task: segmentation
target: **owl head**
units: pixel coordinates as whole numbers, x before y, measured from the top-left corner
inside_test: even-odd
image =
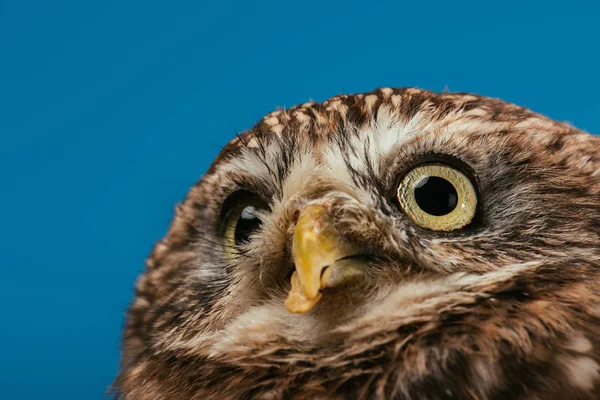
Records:
[[[416,89],[382,89],[367,94],[335,96],[323,103],[308,103],[272,112],[228,144],[177,210],[166,237],[156,244],[139,279],[126,324],[121,372],[116,385],[121,397],[133,399],[290,398],[524,398],[533,393],[544,398],[570,393],[584,399],[600,392],[600,139],[515,105],[471,94],[430,92]]]

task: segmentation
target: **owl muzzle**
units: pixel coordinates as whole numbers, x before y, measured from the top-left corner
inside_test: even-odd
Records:
[[[327,210],[323,205],[311,204],[305,207],[299,215],[292,239],[292,255],[295,266],[295,270],[291,278],[291,289],[285,304],[288,311],[292,313],[307,313],[316,305],[321,298],[323,289],[347,285],[361,279],[364,274],[364,263],[358,258],[356,249],[342,239],[340,234],[336,231]]]

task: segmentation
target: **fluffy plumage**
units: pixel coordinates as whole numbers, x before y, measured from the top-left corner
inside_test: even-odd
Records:
[[[337,96],[323,103],[309,103],[269,114],[251,129],[233,140],[218,156],[205,176],[193,187],[177,211],[166,238],[157,243],[136,286],[135,299],[129,311],[124,338],[122,369],[115,385],[120,397],[130,399],[282,398],[449,399],[595,399],[600,397],[600,139],[515,105],[470,94],[452,93],[437,94],[415,89],[382,89],[366,94]],[[292,270],[289,238],[299,209],[312,200],[325,203],[341,238],[371,257],[367,278],[352,287],[328,291],[309,314],[290,314],[284,306]],[[400,210],[394,196],[399,176],[415,164],[445,157],[469,169],[478,188],[480,209],[476,223],[457,232],[437,232],[420,229]],[[269,202],[269,210],[261,212],[262,226],[234,258],[227,257],[220,231],[222,203],[237,189],[250,190]]]

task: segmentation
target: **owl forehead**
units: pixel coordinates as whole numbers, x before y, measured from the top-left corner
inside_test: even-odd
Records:
[[[257,179],[263,182],[275,182],[280,184],[283,199],[293,196],[307,180],[317,179],[352,189],[353,195],[368,203],[373,196],[373,191],[369,189],[367,176],[372,179],[381,175],[382,161],[398,147],[404,144],[419,133],[431,129],[431,122],[419,115],[414,116],[410,121],[402,121],[388,105],[381,105],[376,114],[365,123],[340,123],[338,119],[324,113],[312,112],[310,105],[304,105],[287,112],[281,111],[264,119],[262,132],[252,131],[244,138],[245,142],[239,152],[230,159],[229,168],[239,171],[249,171]],[[292,115],[288,121],[284,119],[286,115]]]
[[[312,145],[321,145],[327,143],[349,128],[365,129],[370,125],[377,124],[381,125],[386,123],[412,125],[417,129],[420,122],[437,123],[465,123],[469,121],[476,123],[485,123],[492,126],[521,125],[533,122],[540,122],[540,116],[524,108],[498,100],[465,93],[436,93],[414,88],[382,88],[372,92],[361,94],[335,96],[322,103],[310,102],[298,105],[288,109],[279,109],[268,114],[257,123],[252,129],[233,139],[224,152],[234,151],[241,146],[251,147],[256,146],[264,137],[302,136]]]
[[[279,186],[283,198],[292,196],[302,184],[313,175],[329,178],[337,184],[352,187],[353,194],[365,203],[377,197],[367,183],[381,176],[389,165],[390,155],[406,153],[407,143],[426,135],[433,136],[438,143],[456,143],[456,135],[496,133],[515,124],[515,113],[521,116],[516,121],[522,124],[531,119],[532,113],[511,104],[467,94],[438,94],[416,89],[393,89],[385,88],[369,93],[334,97],[322,103],[305,103],[286,110],[281,109],[267,115],[250,130],[235,138],[215,161],[215,168],[251,174],[262,182],[270,182]]]

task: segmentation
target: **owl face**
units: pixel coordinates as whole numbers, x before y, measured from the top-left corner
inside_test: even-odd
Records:
[[[599,260],[600,151],[598,139],[514,105],[468,94],[436,94],[414,89],[382,89],[368,94],[335,97],[322,104],[310,103],[272,113],[228,144],[179,208],[167,236],[156,245],[139,282],[128,320],[121,387],[141,399],[148,389],[192,399],[194,395],[225,393],[283,396],[294,392],[333,396],[353,388],[385,397],[408,389],[411,380],[431,373],[431,348],[448,358],[447,352],[476,347],[493,353],[493,342],[475,343],[485,334],[467,329],[492,318],[473,303],[476,296],[494,298],[490,291],[517,279],[561,260]],[[457,309],[473,321],[447,324],[440,320],[441,311]],[[417,321],[420,329],[429,324],[427,341],[415,333]],[[473,383],[478,394],[494,385]],[[506,301],[513,307],[523,294],[515,294]],[[379,362],[383,353],[393,355],[394,361]],[[494,374],[486,365],[477,375]],[[500,343],[502,335],[489,327],[488,335],[497,334]]]

